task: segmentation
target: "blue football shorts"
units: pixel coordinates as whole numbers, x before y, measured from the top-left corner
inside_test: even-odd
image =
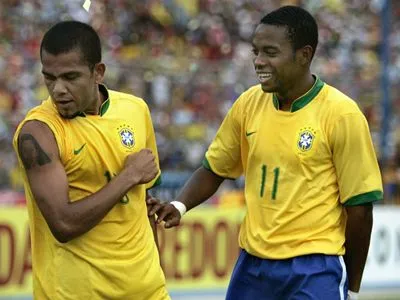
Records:
[[[277,260],[263,259],[257,257],[249,254],[245,250],[241,250],[240,254],[232,274],[226,297],[226,300],[345,300],[347,296],[348,284],[345,264],[342,256],[315,254],[300,256],[288,259]]]

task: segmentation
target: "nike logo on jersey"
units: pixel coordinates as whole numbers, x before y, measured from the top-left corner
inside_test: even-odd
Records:
[[[83,149],[86,145],[86,143],[84,144],[78,149],[74,150],[74,155],[78,155]]]
[[[247,137],[252,135],[252,134],[256,133],[256,131],[248,132],[246,130],[246,135]]]

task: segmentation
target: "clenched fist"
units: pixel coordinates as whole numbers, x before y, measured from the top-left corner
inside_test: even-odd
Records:
[[[126,157],[123,172],[126,172],[128,177],[132,179],[132,185],[143,184],[147,183],[154,179],[158,173],[159,170],[155,160],[155,157],[150,149],[143,149],[138,152],[131,154]]]

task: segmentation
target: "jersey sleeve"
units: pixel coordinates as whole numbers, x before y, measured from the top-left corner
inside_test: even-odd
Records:
[[[18,140],[20,132],[25,123],[29,121],[38,121],[44,123],[50,129],[53,134],[54,138],[55,138],[58,149],[60,158],[62,163],[64,163],[70,159],[72,150],[70,145],[65,142],[65,135],[66,135],[64,130],[63,125],[58,122],[53,118],[42,113],[33,113],[25,118],[19,125],[14,135],[13,142],[14,149],[18,154]]]
[[[219,176],[226,178],[234,179],[240,176],[243,172],[243,167],[241,159],[241,113],[240,98],[234,104],[227,114],[220,127],[213,141],[210,145],[203,161],[203,166]]]
[[[147,135],[146,140],[146,148],[150,149],[155,157],[155,160],[158,167],[159,171],[156,177],[151,181],[146,184],[146,189],[150,189],[160,184],[161,184],[161,173],[157,148],[155,134],[153,125],[150,112],[148,107],[146,104],[146,118],[145,116],[146,122]]]
[[[382,180],[367,121],[361,112],[352,112],[341,116],[337,121],[332,131],[331,136],[334,163],[338,179],[340,198],[341,203],[347,206],[361,205],[363,204],[377,201],[383,199],[383,193]]]

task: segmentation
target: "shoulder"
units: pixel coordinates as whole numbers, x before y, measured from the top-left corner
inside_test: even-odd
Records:
[[[323,92],[325,93],[324,100],[326,103],[328,109],[332,114],[337,116],[341,116],[349,114],[362,114],[362,113],[357,103],[351,98],[336,88],[325,83],[324,90]]]
[[[238,101],[245,102],[251,101],[255,99],[257,99],[266,95],[268,95],[268,93],[265,93],[262,89],[260,84],[258,84],[253,86],[252,86],[242,93],[238,100]]]
[[[236,107],[236,109],[248,109],[252,106],[257,104],[260,99],[264,100],[273,94],[268,93],[265,93],[262,89],[260,84],[259,84],[252,86],[242,93],[234,103],[232,107]]]
[[[55,118],[59,117],[59,116],[56,109],[53,104],[50,97],[48,97],[48,98],[42,101],[41,104],[40,104],[28,111],[26,118],[30,118],[33,115],[37,115],[41,114],[51,116],[49,117]]]
[[[63,128],[65,124],[64,125],[65,120],[60,116],[53,104],[50,98],[44,100],[41,104],[29,110],[25,117],[19,125],[17,131],[23,127],[25,127],[27,123],[33,124],[42,123],[46,124],[49,126],[53,125],[58,127]]]
[[[41,120],[35,119],[31,119],[33,120],[27,120],[22,125],[21,123],[21,127],[19,131],[19,137],[24,134],[32,134],[40,136],[44,135],[47,136],[52,136],[53,134],[51,129],[49,125]]]
[[[357,103],[351,98],[342,92],[335,88],[326,84],[325,84],[323,91],[324,95],[322,97],[323,105],[321,106],[322,114],[325,118],[326,129],[329,135],[333,133],[336,130],[343,131],[350,130],[358,133],[361,130],[368,130],[368,122]]]
[[[112,90],[108,90],[110,99],[113,100],[117,100],[116,102],[123,107],[127,109],[139,109],[144,111],[148,111],[148,106],[146,102],[141,98],[134,95],[117,91]]]
[[[36,151],[44,154],[43,149],[46,149],[48,153],[53,153],[59,155],[58,143],[54,133],[48,124],[42,121],[33,119],[35,120],[27,120],[18,130],[15,134],[13,142],[13,147],[24,162],[25,167],[27,166],[23,157],[27,158],[26,153],[32,153],[32,151]],[[46,157],[42,155],[42,158]]]
[[[61,118],[54,106],[50,98],[48,98],[39,105],[31,109],[20,123],[17,128],[15,132],[13,141],[14,145],[16,145],[21,134],[28,133],[35,133],[36,135],[51,136],[52,138],[55,136],[63,136],[64,132],[65,124],[64,125],[65,120]]]
[[[61,117],[54,105],[50,97],[45,100],[39,105],[33,108],[29,111],[28,112],[23,121],[24,122],[30,121],[32,120],[36,120],[40,121],[44,123],[48,123],[58,125],[62,127],[64,127],[66,122],[68,122],[68,120]]]
[[[260,84],[252,86],[242,93],[234,103],[230,111],[232,116],[240,122],[246,122],[246,120],[255,118],[264,112],[266,108],[273,99],[273,93],[267,93],[263,91]]]

